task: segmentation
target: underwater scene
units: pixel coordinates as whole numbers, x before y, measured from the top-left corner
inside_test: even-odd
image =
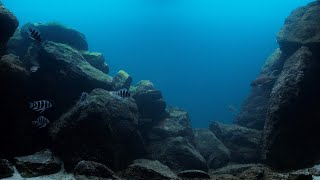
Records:
[[[0,0],[0,179],[9,180],[246,180],[320,180],[320,0],[270,0],[266,1],[180,0],[94,0],[88,1]]]

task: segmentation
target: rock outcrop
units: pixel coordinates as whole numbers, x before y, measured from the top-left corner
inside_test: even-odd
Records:
[[[109,178],[113,178],[114,172],[104,165],[93,161],[83,161],[85,160],[81,161],[75,166],[74,173],[77,175],[89,177],[94,177]]]
[[[313,138],[320,136],[318,129],[320,116],[318,108],[320,105],[320,84],[320,65],[319,61],[320,57],[320,29],[319,25],[320,21],[319,13],[320,7],[320,2],[317,1],[293,11],[286,21],[284,26],[277,37],[281,51],[286,57],[283,69],[271,92],[269,103],[269,109],[264,130],[264,143],[263,154],[265,159],[268,164],[275,168],[282,169],[288,169],[299,168],[309,166],[320,160],[320,143]]]
[[[0,32],[1,30],[0,37],[0,55],[4,53],[7,42],[12,35],[13,35],[19,24],[19,23],[16,17],[7,9],[0,3]]]
[[[208,129],[196,129],[194,130],[195,138],[195,142],[197,150],[201,153],[202,156],[206,159],[208,167],[211,169],[216,169],[224,166],[228,164],[230,160],[230,152],[220,140]]]
[[[81,51],[81,53],[88,63],[90,63],[90,65],[101,71],[106,74],[110,73],[109,72],[109,66],[106,64],[105,59],[102,53],[97,52]]]
[[[262,133],[259,131],[251,129],[236,125],[226,125],[216,122],[212,122],[210,125],[210,129],[225,146],[230,150],[231,156],[231,161],[239,163],[249,163],[258,162],[260,158],[261,143],[262,137]]]
[[[86,104],[78,103],[58,120],[51,125],[49,131],[50,135],[53,139],[53,144],[54,150],[62,159],[65,163],[66,170],[72,170],[79,161],[84,160],[95,161],[106,165],[113,170],[118,170],[124,168],[133,160],[143,155],[145,151],[142,137],[137,129],[138,117],[138,109],[133,99],[120,99],[110,94],[109,92],[102,89],[94,89],[88,96]]]
[[[120,70],[113,79],[113,83],[115,91],[116,90],[124,89],[129,89],[133,80],[131,76],[126,72],[124,70]]]
[[[43,151],[35,153],[36,154],[20,157],[15,157],[15,164],[18,170],[22,177],[35,177],[43,175],[53,174],[59,172],[61,169],[61,163],[57,158],[53,156],[52,152],[49,150],[43,150]]]

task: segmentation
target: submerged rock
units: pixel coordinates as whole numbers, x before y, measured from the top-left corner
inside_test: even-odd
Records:
[[[195,179],[193,178],[205,179],[209,179],[211,178],[209,174],[203,171],[197,170],[184,170],[186,171],[182,171],[177,174],[178,177],[183,178],[190,178]]]
[[[92,176],[97,177],[108,178],[112,178],[114,173],[114,172],[104,165],[93,161],[81,161],[75,166],[74,173],[77,175]]]
[[[9,38],[13,35],[19,24],[19,23],[16,17],[7,9],[0,3],[0,32],[1,30],[0,37],[0,54],[2,54]]]
[[[320,1],[316,1],[311,3],[306,6],[299,8],[292,12],[290,16],[286,20],[284,26],[278,34],[277,38],[280,48],[288,54],[290,55],[300,48],[302,46],[306,46],[312,49],[319,49],[320,45],[320,18],[319,14],[320,8]]]
[[[109,72],[109,66],[105,63],[105,59],[102,53],[97,52],[81,51],[81,52],[83,56],[86,60],[89,63],[94,67],[99,70],[106,74],[110,73]]]
[[[276,83],[271,93],[269,111],[265,125],[264,136],[264,154],[268,163],[275,168],[284,169],[299,168],[311,165],[319,159],[320,151],[320,143],[313,138],[320,136],[318,128],[320,125],[319,118],[320,94],[320,88],[319,84],[320,80],[320,73],[319,52],[311,52],[309,48],[305,47],[301,47],[298,51],[294,53],[291,57],[286,60],[283,70]]]
[[[68,45],[78,50],[88,51],[88,44],[85,35],[75,29],[67,27],[61,24],[54,22],[50,22],[48,23],[29,23],[25,25],[21,28],[22,35],[26,38],[28,38],[27,32],[27,28],[31,26],[34,27],[41,32],[42,35],[45,40],[51,41]]]
[[[14,170],[12,165],[8,160],[4,159],[0,159],[0,179],[3,178],[9,177],[13,176]]]
[[[120,99],[110,94],[109,92],[102,89],[95,89],[88,95],[87,102],[84,104],[78,103],[58,120],[51,125],[49,131],[50,135],[53,139],[53,147],[55,151],[62,159],[65,163],[66,170],[72,170],[75,165],[82,160],[96,161],[104,164],[114,170],[125,168],[132,160],[141,157],[145,152],[142,138],[136,127],[138,120],[138,112],[137,107],[132,99]]]
[[[230,151],[231,155],[231,161],[239,163],[247,163],[258,162],[260,158],[260,152],[261,148],[260,147],[261,143],[262,133],[259,131],[232,124],[230,125],[226,125],[216,122],[212,122],[210,125],[210,129],[221,141]]]
[[[13,158],[15,159],[15,164],[18,170],[22,177],[34,177],[44,175],[53,174],[59,172],[61,169],[61,162],[56,158],[55,158],[50,150],[43,150],[45,151],[38,152],[32,155],[31,155],[20,157]]]
[[[119,90],[124,88],[129,89],[133,80],[131,76],[126,72],[124,70],[120,70],[113,79],[114,88],[115,90]]]
[[[155,88],[152,82],[144,80],[139,82],[135,88],[134,86],[133,93],[133,97],[135,100],[138,106],[140,119],[151,119],[151,122],[158,122],[158,121],[163,119],[166,115],[166,110],[165,112],[166,107],[166,103],[163,98],[161,92]]]
[[[155,159],[166,165],[172,169],[173,171],[177,171],[193,169],[198,170],[209,171],[205,160],[202,156],[186,138],[180,137],[172,137],[174,138],[169,138],[162,141],[157,141],[151,142],[148,146],[148,152],[152,159]]]
[[[197,149],[206,160],[209,168],[212,169],[216,169],[224,166],[228,164],[230,160],[230,152],[220,140],[208,129],[195,129],[194,131],[195,137],[195,141],[196,147]]]
[[[125,170],[121,174],[125,179],[136,180],[175,180],[179,179],[177,177],[169,168],[158,161],[154,160],[155,161],[144,159],[140,159],[136,160]]]

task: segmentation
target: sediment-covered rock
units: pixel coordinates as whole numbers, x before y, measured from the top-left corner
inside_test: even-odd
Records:
[[[208,129],[195,129],[194,131],[195,137],[195,141],[196,147],[197,149],[206,160],[209,168],[212,169],[216,169],[224,166],[228,164],[230,160],[230,152],[220,140]]]
[[[0,3],[0,42],[0,55],[3,53],[8,40],[13,35],[19,24],[19,23],[16,17],[7,9]]]
[[[250,129],[241,126],[230,124],[232,125],[226,125],[216,122],[212,122],[210,125],[210,129],[225,146],[230,150],[231,156],[231,161],[239,163],[247,163],[258,162],[260,158],[261,142],[262,135],[261,131]]]
[[[320,18],[319,14],[320,8],[320,1],[316,1],[306,5],[308,6],[301,7],[293,11],[290,16],[286,20],[284,26],[278,34],[277,39],[281,50],[285,52],[286,54],[290,55],[296,51],[302,46],[306,46],[312,49],[320,49]]]
[[[155,160],[154,161],[145,159],[138,159],[133,162],[128,168],[121,173],[121,176],[126,179],[135,180],[160,180],[158,179],[165,180],[176,180],[178,179],[176,175],[170,170],[170,168]]]
[[[114,87],[115,90],[119,90],[124,88],[129,89],[133,80],[131,76],[126,72],[124,70],[120,70],[113,79],[113,83]]]
[[[89,63],[94,67],[99,70],[106,74],[110,73],[109,72],[109,66],[106,64],[105,59],[102,53],[97,52],[81,51],[81,52],[83,56],[86,60]]]
[[[186,138],[180,137],[172,137],[174,138],[169,138],[162,141],[158,141],[152,142],[148,145],[148,152],[152,159],[155,159],[166,165],[172,169],[173,171],[177,171],[193,169],[198,170],[209,171],[205,160],[202,156]]]
[[[79,102],[59,119],[51,125],[49,131],[50,135],[53,139],[53,147],[56,153],[60,155],[60,156],[65,163],[66,170],[74,169],[73,168],[79,161],[84,160],[94,161],[105,164],[113,170],[117,170],[126,167],[132,160],[142,156],[145,151],[141,135],[137,129],[138,115],[138,109],[133,99],[123,99],[110,94],[110,92],[100,89],[94,89],[88,96],[87,100],[84,104]]]
[[[14,170],[12,165],[8,160],[4,159],[0,159],[0,179],[3,178],[9,177],[13,176]]]
[[[61,163],[57,158],[53,156],[52,152],[49,150],[43,150],[43,151],[35,153],[36,154],[20,157],[15,157],[15,164],[18,170],[22,177],[34,177],[44,175],[53,174],[59,172],[61,169]]]
[[[82,160],[75,166],[74,173],[77,175],[89,176],[107,178],[112,178],[114,174],[114,172],[104,165],[93,161],[86,161]]]
[[[21,31],[22,35],[26,38],[28,38],[27,29],[27,28],[32,27],[40,31],[43,38],[45,40],[51,41],[68,45],[78,50],[88,51],[88,44],[85,35],[75,29],[67,27],[61,24],[53,22],[48,22],[50,23],[28,23],[24,25],[21,29]]]
[[[320,143],[313,138],[320,136],[318,128],[320,126],[318,108],[320,105],[320,84],[320,72],[319,53],[311,52],[309,48],[305,47],[302,47],[286,60],[283,70],[276,83],[271,93],[269,111],[265,125],[264,136],[264,154],[266,159],[269,164],[276,168],[298,168],[307,166],[319,160]]]
[[[163,119],[165,117],[166,113],[165,108],[166,110],[166,103],[163,98],[161,92],[155,88],[152,82],[144,80],[145,81],[141,81],[135,86],[137,87],[132,88],[133,93],[133,97],[135,100],[138,106],[140,119],[150,119],[152,123],[153,122],[156,122]]]

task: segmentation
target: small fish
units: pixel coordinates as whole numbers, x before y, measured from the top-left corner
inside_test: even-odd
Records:
[[[27,31],[29,38],[32,38],[30,39],[35,40],[39,42],[42,42],[43,39],[42,38],[40,31],[34,28],[30,27],[29,27]]]
[[[81,106],[83,106],[87,104],[88,102],[88,93],[84,92],[81,93],[83,94],[81,94],[79,102]]]
[[[52,107],[52,105],[49,101],[45,100],[42,100],[38,101],[34,101],[29,103],[30,110],[31,109],[35,111],[40,111],[40,113],[44,112],[47,109]]]
[[[132,95],[131,94],[126,88],[122,88],[124,89],[121,89],[117,91],[111,91],[110,94],[116,96],[123,98],[128,98]]]
[[[32,121],[32,124],[36,125],[36,127],[37,125],[39,129],[40,128],[47,127],[45,126],[51,122],[46,118],[47,117],[41,116],[39,117],[38,117],[36,121]]]
[[[40,67],[38,66],[33,66],[30,68],[30,72],[34,73],[38,71]]]

